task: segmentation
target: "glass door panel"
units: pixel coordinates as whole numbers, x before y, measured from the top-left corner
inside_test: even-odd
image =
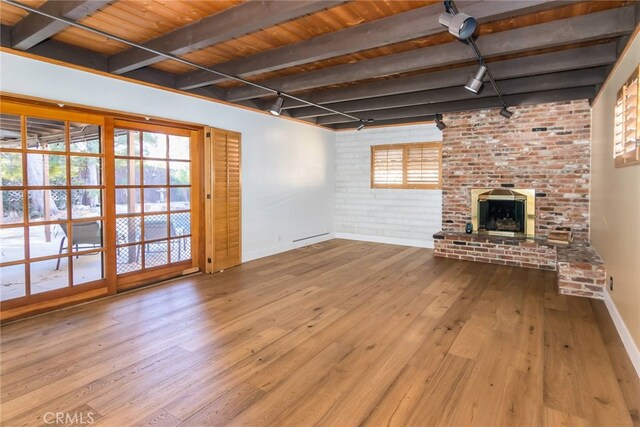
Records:
[[[116,127],[114,134],[116,205],[116,269],[118,275],[128,277],[144,273],[147,269],[171,268],[173,264],[191,260],[191,177],[190,132],[179,129],[159,127],[148,131],[149,126],[137,127],[132,123],[130,128]],[[185,267],[178,265],[176,272]]]
[[[104,283],[104,229],[105,219],[102,207],[104,194],[103,175],[104,158],[101,119],[96,117],[96,123],[85,123],[19,114],[2,114],[0,118],[0,166],[2,206],[0,212],[0,299],[4,302],[24,298],[28,303],[32,295],[46,298],[49,292],[58,291],[55,296],[62,296],[92,284]]]

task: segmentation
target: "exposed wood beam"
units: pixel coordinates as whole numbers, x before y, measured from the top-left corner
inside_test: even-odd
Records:
[[[368,128],[375,128],[381,126],[392,125],[405,124],[427,122],[433,122],[435,119],[435,115],[426,115],[424,116],[412,117],[406,118],[375,121],[377,122],[365,127]],[[336,130],[343,130],[356,129],[361,123],[353,122],[348,123],[343,123],[327,126]]]
[[[516,53],[561,45],[617,36],[632,32],[634,28],[633,5],[596,13],[524,27],[480,37],[477,42],[481,51],[486,57]],[[293,92],[331,85],[390,75],[473,60],[475,56],[470,49],[456,41],[446,44],[414,50],[332,67],[297,75],[263,81],[260,84],[285,92]],[[269,96],[268,92],[249,86],[244,86],[227,90],[227,100],[234,101]]]
[[[618,38],[617,41],[616,53],[618,57],[621,55],[630,39],[631,34],[627,34]]]
[[[342,1],[323,1],[293,0],[291,1],[250,1],[228,9],[189,25],[177,29],[169,33],[153,39],[143,44],[147,48],[166,53],[181,55],[200,49],[280,23],[342,3]],[[109,57],[110,72],[119,74],[156,63],[166,59],[152,53],[138,49],[131,48]]]
[[[26,52],[84,67],[107,72],[107,58],[106,56],[90,50],[71,45],[51,39],[40,43]]]
[[[321,91],[305,95],[304,98],[319,104],[328,104],[353,100],[371,98],[441,88],[464,85],[472,73],[476,71],[476,66],[428,73],[405,77],[360,84],[348,87]],[[567,50],[520,58],[490,62],[491,69],[494,75],[498,80],[593,67],[612,64],[617,60],[616,47],[616,41],[604,44]],[[299,108],[307,105],[293,100],[287,100],[284,105],[283,109]]]
[[[150,67],[146,67],[122,74],[122,77],[126,77],[146,82],[155,84],[157,85],[174,89],[175,87],[175,75],[161,70]]]
[[[423,116],[440,113],[465,111],[488,108],[501,107],[502,105],[497,97],[491,97],[432,104],[366,112],[361,116],[377,120],[389,120]],[[504,97],[506,103],[510,106],[580,99],[591,99],[595,94],[595,85],[584,87],[528,93],[515,95],[508,95]],[[341,116],[334,115],[316,118],[319,125],[329,125],[353,122]]]
[[[234,105],[241,105],[241,106],[253,108],[258,110],[265,111],[268,107],[260,100],[245,100],[247,101],[243,101],[233,104]],[[282,111],[283,115],[289,116],[289,114]]]
[[[220,88],[214,86],[204,87],[192,89],[186,92],[197,94],[203,96],[220,100],[224,98],[224,90]]]
[[[8,26],[0,24],[0,45],[4,47],[11,47],[11,28]]]
[[[356,52],[376,47],[400,42],[443,32],[443,27],[439,23],[437,18],[443,11],[442,3],[424,7],[330,33],[279,48],[270,50],[217,65],[216,69],[232,75],[247,76],[276,70]],[[521,14],[557,6],[557,2],[546,0],[530,0],[513,2],[469,0],[457,2],[457,6],[464,12],[473,16],[481,22],[500,19],[515,14]],[[177,82],[179,88],[186,89],[219,83],[227,79],[199,70],[179,75]]]
[[[476,95],[467,90],[461,85],[455,87],[438,89],[354,101],[332,104],[332,108],[349,113],[402,107],[480,98],[497,96],[492,86],[486,83],[481,92]],[[593,68],[571,71],[498,81],[499,88],[504,95],[595,85],[604,82],[606,66]],[[332,115],[325,110],[315,107],[309,107],[290,110],[291,116],[297,118],[305,118]]]
[[[54,40],[47,40],[26,51],[28,53],[100,71],[107,72],[107,57],[98,53]],[[175,75],[159,70],[148,67],[125,74],[122,76],[170,88],[175,88]],[[209,92],[215,92],[214,88]],[[220,91],[216,91],[221,95]]]
[[[267,109],[274,103],[266,103],[259,99],[257,100],[246,100],[231,104],[229,105],[235,105],[240,106],[247,107],[264,112],[267,112]],[[315,124],[315,118],[306,118],[304,119],[298,119],[300,120]],[[281,117],[291,117],[288,111],[281,111]],[[198,88],[193,91],[200,89],[206,89],[204,88]]]
[[[12,29],[12,45],[13,49],[26,50],[51,37],[69,25],[60,21],[50,19],[46,17],[35,13],[31,13],[15,25]],[[66,18],[76,21],[81,20],[107,5],[112,0],[52,0],[43,4],[40,9],[49,14]]]

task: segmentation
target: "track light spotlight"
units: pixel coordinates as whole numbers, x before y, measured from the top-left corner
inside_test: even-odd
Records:
[[[483,65],[480,65],[477,71],[473,77],[469,80],[465,86],[466,89],[474,93],[478,93],[481,88],[483,84],[483,79],[487,70],[487,67]]]
[[[279,91],[277,94],[278,96],[276,100],[269,110],[268,110],[271,114],[275,116],[279,116],[281,113],[284,102],[284,98],[281,95]]]
[[[448,27],[450,33],[462,40],[471,47],[479,62],[479,66],[474,76],[466,83],[465,88],[473,93],[477,93],[484,86],[482,81],[486,74],[502,105],[500,115],[508,119],[514,114],[507,109],[507,105],[499,88],[475,41],[472,37],[473,33],[477,26],[477,20],[469,15],[458,12],[453,0],[444,0],[445,12],[440,15],[439,19],[439,23]],[[439,129],[444,129],[444,124],[440,125],[441,120],[436,117],[436,123]]]
[[[358,127],[356,128],[358,132],[365,128],[366,124],[368,123],[372,123],[376,120],[370,118],[368,119],[360,119],[360,123]]]
[[[501,109],[499,114],[504,117],[508,119],[512,118],[513,112],[509,111],[506,106],[502,106],[504,107]]]
[[[434,120],[438,129],[440,130],[444,130],[447,126],[446,125],[442,120],[442,115],[440,114],[436,114]]]
[[[459,39],[466,40],[472,36],[477,26],[477,20],[472,16],[462,13],[453,14],[448,12],[440,14],[439,23],[447,27],[450,33]]]

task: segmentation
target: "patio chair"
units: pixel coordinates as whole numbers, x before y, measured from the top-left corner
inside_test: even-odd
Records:
[[[166,239],[167,229],[167,220],[161,220],[159,221],[148,221],[144,223],[144,240],[147,241],[153,240]],[[164,240],[162,241],[145,243],[145,253],[147,254],[151,252],[151,245],[167,245],[168,241]],[[176,234],[173,224],[170,224],[170,233],[171,237],[175,236]],[[181,257],[181,245],[178,245],[179,257]]]
[[[72,223],[72,238],[71,245],[77,252],[82,247],[83,249],[101,247],[102,245],[102,236],[99,222],[85,222],[81,223]],[[68,241],[68,224],[64,223],[60,225],[64,235],[61,240],[59,250],[59,256],[65,248],[65,241]],[[61,258],[57,258],[56,270],[59,270]]]

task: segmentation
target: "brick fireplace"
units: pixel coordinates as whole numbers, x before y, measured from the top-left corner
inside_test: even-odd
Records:
[[[497,110],[482,110],[469,112],[445,114],[444,120],[448,127],[443,131],[443,231],[464,231],[466,223],[471,221],[471,190],[475,188],[519,188],[536,189],[535,235],[544,238],[551,230],[571,230],[576,241],[587,242],[589,237],[590,134],[590,113],[588,100],[577,101],[550,103],[514,108],[514,116],[508,120],[499,115]]]
[[[591,149],[590,142],[590,108],[587,99],[516,107],[512,118],[508,120],[499,115],[496,109],[445,114],[443,119],[447,126],[443,133],[443,196],[442,231],[434,236],[435,255],[460,259],[558,271],[559,289],[562,293],[602,298],[604,291],[605,270],[600,258],[589,246],[589,198]],[[528,189],[535,208],[525,214],[529,220],[529,232],[497,233],[486,232],[478,234],[480,213],[473,197],[493,191],[506,197],[522,194],[522,189]],[[575,243],[569,248],[560,249],[546,241],[548,233],[555,230],[572,231]],[[504,228],[517,228],[522,226],[501,212],[493,221],[501,220]],[[464,234],[467,222],[474,222],[474,235]]]

